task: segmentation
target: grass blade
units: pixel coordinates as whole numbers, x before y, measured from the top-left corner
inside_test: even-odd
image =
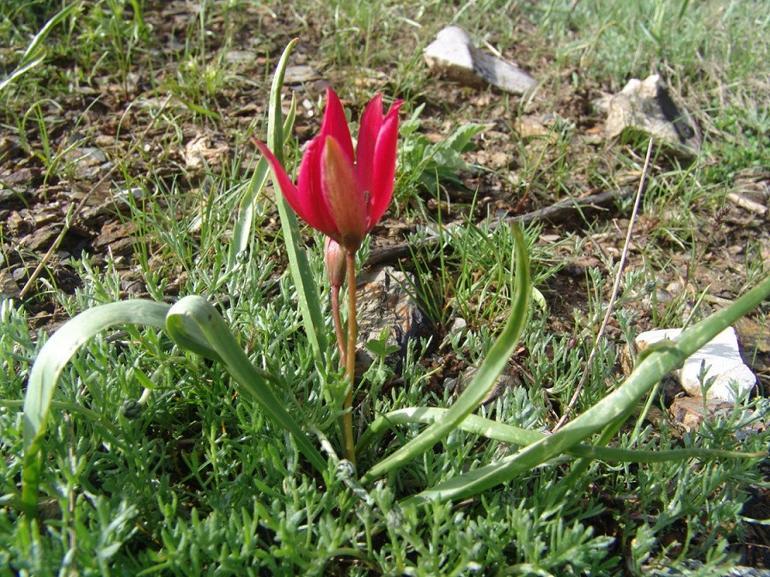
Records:
[[[327,346],[318,290],[311,273],[307,257],[301,245],[297,218],[282,195],[278,183],[274,181],[275,195],[288,257],[290,270],[297,292],[298,301],[306,333],[318,364],[322,364]],[[294,39],[287,46],[279,61],[273,79],[269,103],[267,144],[279,161],[283,163],[284,128],[281,109],[281,92],[285,70],[290,52],[298,40]]]
[[[600,431],[621,416],[662,378],[722,331],[759,304],[770,295],[770,275],[760,283],[726,308],[714,314],[682,333],[672,346],[660,349],[652,353],[639,364],[620,387],[554,434],[529,445],[521,451],[497,462],[448,480],[409,499],[411,501],[421,502],[454,500],[475,495],[496,485],[506,482],[552,458],[573,448],[587,437]]]
[[[36,57],[39,48],[44,42],[53,28],[54,28],[66,18],[79,6],[79,2],[75,2],[67,4],[49,20],[46,23],[33,38],[22,56],[19,64],[16,69],[0,82],[0,92],[31,69],[42,63],[45,59],[45,55]]]
[[[759,458],[765,456],[764,452],[753,453],[734,451],[694,448],[663,450],[639,450],[612,448],[583,444],[578,444],[566,451],[569,455],[582,458],[597,459],[609,462],[622,462],[651,463],[686,460],[692,458],[702,459],[735,458]],[[547,437],[545,433],[517,427],[472,414],[459,423],[458,428],[487,438],[521,446],[533,443]],[[374,421],[360,441],[357,451],[362,450],[374,439],[395,425],[413,423],[432,424],[444,420],[448,410],[443,408],[423,407],[411,407],[393,411],[381,416]]]
[[[79,2],[75,2],[67,4],[51,18],[46,23],[33,38],[22,56],[22,62],[24,63],[34,56],[37,50],[46,39],[52,29],[69,16],[69,14],[79,6]]]
[[[300,450],[315,468],[320,472],[326,471],[326,461],[291,415],[284,409],[284,402],[278,399],[262,373],[256,370],[237,342],[222,318],[213,306],[200,296],[189,296],[182,299],[173,306],[167,315],[166,328],[170,336],[180,344],[190,339],[188,332],[192,329],[205,338],[207,345],[215,351],[228,371],[237,382],[241,390],[254,399],[271,419],[292,434]]]
[[[9,76],[0,82],[0,93],[8,86],[27,72],[42,63],[45,59],[44,57],[40,57],[24,65],[19,67],[9,74]]]
[[[22,505],[28,513],[35,512],[41,463],[39,458],[40,440],[45,431],[55,387],[66,365],[73,356],[87,341],[100,332],[115,325],[136,324],[163,329],[165,325],[165,317],[171,306],[165,304],[143,300],[133,300],[94,307],[74,317],[53,334],[40,351],[31,370],[23,407],[24,458],[22,480]]]
[[[515,276],[515,286],[511,314],[502,332],[493,345],[472,381],[456,401],[447,411],[443,420],[434,422],[415,438],[375,465],[362,477],[362,482],[369,482],[387,473],[404,465],[443,439],[476,409],[491,389],[513,353],[526,321],[531,291],[528,256],[524,236],[518,226],[514,225],[516,269]]]

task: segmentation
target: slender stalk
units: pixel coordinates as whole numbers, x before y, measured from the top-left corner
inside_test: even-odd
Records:
[[[353,392],[355,381],[355,366],[357,331],[356,310],[356,284],[355,253],[346,249],[346,256],[348,295],[348,324],[347,351],[345,355],[346,371],[346,378],[348,382],[348,389],[343,406],[344,413],[343,418],[343,432],[346,458],[354,465],[356,464],[355,453],[355,445],[353,431],[352,406]]]
[[[653,147],[653,138],[649,140],[642,172],[627,230],[624,244],[613,285],[609,302],[601,325],[588,358],[585,364],[585,368],[570,400],[560,419],[554,427],[553,432],[558,431],[567,421],[578,400],[584,386],[590,374],[593,361],[599,349],[606,328],[614,310],[614,306],[617,299],[635,224],[639,210],[641,197],[646,185]]]
[[[340,312],[339,296],[340,290],[340,286],[331,286],[331,304],[333,321],[340,358],[341,366],[345,366],[346,350],[346,344]]]

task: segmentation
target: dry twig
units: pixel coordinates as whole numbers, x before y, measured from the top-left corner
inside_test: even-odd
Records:
[[[632,190],[625,188],[617,190],[598,193],[581,198],[570,198],[559,201],[549,206],[524,214],[491,219],[489,223],[490,228],[513,223],[525,225],[535,221],[546,221],[555,222],[564,221],[580,213],[592,210],[601,210],[614,202],[631,196]],[[428,247],[439,243],[441,237],[437,233],[418,242],[402,243],[396,245],[383,247],[373,250],[363,267],[369,268],[404,258],[409,257],[412,251],[418,248]],[[444,227],[448,232],[465,224],[452,223]]]

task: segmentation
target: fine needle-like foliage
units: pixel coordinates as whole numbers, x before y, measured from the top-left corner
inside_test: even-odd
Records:
[[[355,416],[357,391],[356,356],[356,254],[368,234],[387,210],[394,190],[400,100],[383,113],[381,95],[372,98],[362,114],[355,151],[340,99],[329,89],[322,130],[306,147],[296,186],[284,168],[285,154],[297,111],[294,98],[285,119],[281,111],[281,94],[287,61],[296,41],[291,41],[282,54],[273,77],[268,110],[267,145],[255,141],[265,158],[260,159],[238,204],[232,238],[224,264],[225,275],[237,275],[243,268],[239,260],[249,253],[255,226],[254,204],[267,179],[268,165],[274,173],[276,202],[302,329],[312,354],[311,366],[326,380],[336,347],[345,373],[344,395],[317,394],[329,405],[322,411],[305,410],[286,371],[260,369],[245,350],[269,362],[268,351],[245,349],[216,307],[202,296],[186,295],[172,305],[146,300],[131,300],[98,306],[80,313],[55,332],[41,349],[30,372],[23,407],[23,464],[20,508],[29,520],[36,515],[45,455],[42,446],[53,408],[72,409],[72,404],[53,401],[56,389],[67,365],[90,340],[106,330],[129,324],[164,333],[178,349],[206,358],[228,374],[242,395],[254,403],[248,409],[257,411],[289,438],[309,467],[303,468],[317,485],[319,477],[329,482],[330,460],[337,465],[337,475],[368,508],[374,506],[380,487],[373,482],[384,477],[391,481],[404,466],[428,459],[431,451],[458,431],[514,445],[509,453],[459,469],[464,471],[430,486],[432,481],[399,496],[401,505],[388,504],[392,512],[419,506],[442,507],[441,503],[480,495],[548,463],[576,457],[584,460],[573,469],[572,478],[581,475],[588,460],[655,464],[693,459],[705,460],[759,458],[765,453],[699,448],[643,450],[607,446],[638,402],[669,372],[770,295],[770,276],[764,278],[733,303],[683,332],[675,342],[657,348],[640,360],[633,372],[618,386],[553,434],[503,423],[474,414],[503,372],[527,327],[533,284],[525,235],[517,225],[511,226],[511,298],[508,319],[465,390],[446,407],[401,407],[376,417],[368,426]],[[325,244],[327,272],[331,278],[336,345],[331,347],[312,264],[303,246],[297,215],[328,237]],[[381,454],[377,443],[385,432],[405,424],[426,425],[423,430],[377,462],[374,456]],[[347,336],[343,330],[339,302],[341,284],[347,283]],[[357,462],[374,463],[362,475],[354,469]],[[341,549],[334,554],[356,556],[355,550]],[[84,407],[81,414],[96,415]],[[256,480],[258,489],[270,491]],[[339,452],[348,462],[336,459]]]
[[[24,405],[24,428],[25,450],[22,503],[26,511],[31,512],[36,508],[41,459],[39,441],[45,430],[55,386],[66,364],[88,340],[106,329],[128,323],[164,330],[180,347],[222,363],[240,387],[269,417],[295,437],[298,447],[312,465],[321,473],[326,469],[325,461],[298,423],[287,411],[271,387],[281,382],[278,378],[255,369],[214,307],[201,297],[188,295],[173,306],[142,300],[119,302],[92,308],[71,320],[48,341],[41,351],[31,373]]]

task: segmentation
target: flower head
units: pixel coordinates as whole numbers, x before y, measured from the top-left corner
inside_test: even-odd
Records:
[[[367,104],[361,118],[358,138],[355,151],[341,102],[333,90],[328,89],[326,107],[320,133],[308,143],[301,162],[296,185],[291,180],[285,170],[265,144],[259,141],[254,141],[270,164],[284,197],[300,218],[338,243],[347,250],[355,252],[365,236],[381,218],[391,201],[394,183],[400,101],[395,102],[385,115],[382,110],[382,97],[378,94]]]

